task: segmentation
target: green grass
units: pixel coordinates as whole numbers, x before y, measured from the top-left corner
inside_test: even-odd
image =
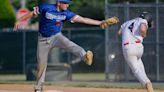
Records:
[[[88,81],[95,80],[104,80],[105,78],[105,77],[104,73],[76,73],[72,75],[73,80],[87,80],[85,81],[90,80]]]
[[[26,80],[26,76],[22,74],[3,74],[5,75],[0,74],[0,83],[3,84],[8,83],[6,84],[11,83],[28,83]]]
[[[100,73],[96,74],[90,73],[86,73],[84,74],[73,74],[73,81],[57,81],[53,82],[55,81],[48,82],[48,81],[44,84],[49,85],[65,86],[78,87],[86,87],[103,88],[126,88],[130,89],[128,88],[135,89],[141,89],[142,87],[139,82],[134,83],[118,82],[102,82],[104,81],[98,82],[100,80],[104,80],[105,78],[105,76],[104,75]],[[35,82],[33,81],[26,81],[26,76],[24,75],[0,75],[0,84],[32,84]],[[164,90],[164,83],[153,83],[153,85],[155,89]]]
[[[21,74],[17,74],[15,75],[11,74],[13,75],[7,74],[3,75],[0,75],[0,81],[6,81],[4,80],[8,81],[12,81],[16,80],[19,81],[17,80],[21,81],[24,81],[26,79],[25,75]]]

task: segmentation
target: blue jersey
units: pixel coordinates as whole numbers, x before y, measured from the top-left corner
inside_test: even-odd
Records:
[[[68,10],[62,11],[59,12],[59,10],[58,12],[55,4],[42,4],[40,5],[39,6],[40,19],[39,26],[39,31],[41,35],[45,37],[49,37],[58,33],[61,31],[63,23],[65,22],[63,21],[71,21],[71,20],[76,14]]]

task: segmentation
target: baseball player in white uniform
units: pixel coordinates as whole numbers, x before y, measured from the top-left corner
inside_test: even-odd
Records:
[[[145,72],[144,66],[141,58],[143,54],[144,48],[142,43],[144,38],[146,37],[147,31],[149,27],[151,27],[152,22],[152,18],[150,14],[147,12],[143,12],[140,16],[131,20],[127,21],[121,25],[121,27],[117,34],[121,35],[122,33],[122,44],[123,54],[125,59],[132,71],[134,75],[139,81],[147,90],[149,92],[154,92],[151,81],[150,81]]]

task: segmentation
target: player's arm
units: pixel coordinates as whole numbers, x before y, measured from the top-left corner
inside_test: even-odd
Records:
[[[21,26],[20,21],[28,19],[34,16],[34,12],[32,10],[31,12],[19,18],[15,23],[14,27],[14,31],[15,31],[19,28],[20,24]]]
[[[89,18],[83,17],[79,15],[78,15],[74,16],[74,18],[72,20],[72,22],[76,23],[76,22],[90,25],[99,25],[103,22],[102,21],[96,20]]]
[[[140,26],[140,33],[143,38],[145,38],[147,36],[147,32],[148,28],[146,24],[144,23],[143,22]]]
[[[119,19],[116,17],[115,16],[107,19],[105,20],[101,20],[103,21],[96,20],[89,18],[83,17],[79,15],[76,15],[72,20],[73,22],[77,22],[91,25],[98,25],[103,29],[104,29],[111,25],[115,24],[119,22]]]
[[[119,35],[123,34],[122,33],[122,29],[120,28],[117,33]]]

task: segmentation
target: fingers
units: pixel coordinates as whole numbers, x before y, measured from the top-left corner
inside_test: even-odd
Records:
[[[108,27],[108,24],[106,22],[102,22],[100,26],[103,30],[104,29]]]
[[[15,25],[13,29],[13,31],[16,31],[17,30],[17,26]]]
[[[112,24],[114,23],[107,22],[107,20],[103,21],[102,22],[100,25],[101,28],[104,29],[111,25]]]
[[[119,22],[119,18],[115,16],[113,17],[116,19],[117,23]]]
[[[14,26],[13,31],[16,31],[18,29],[19,25],[19,23],[17,21]]]

